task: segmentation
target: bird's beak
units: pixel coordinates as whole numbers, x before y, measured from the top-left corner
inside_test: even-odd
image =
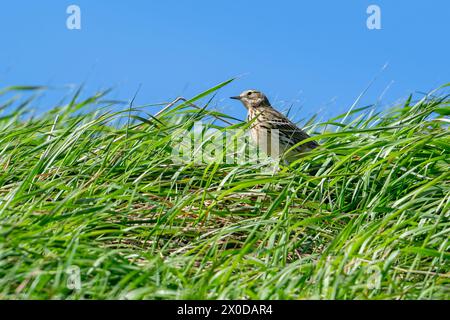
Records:
[[[241,97],[239,96],[233,96],[229,98],[232,99],[241,100]]]

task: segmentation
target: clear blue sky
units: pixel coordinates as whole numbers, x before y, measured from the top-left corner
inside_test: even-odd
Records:
[[[450,0],[419,1],[393,0],[307,1],[208,1],[204,0],[182,1],[161,1],[51,0],[29,1],[2,1],[0,8],[0,86],[45,84],[57,87],[56,94],[59,98],[67,92],[64,86],[86,83],[86,93],[93,93],[98,89],[114,87],[113,98],[130,99],[141,83],[142,87],[136,101],[139,104],[167,101],[181,95],[189,97],[231,77],[242,76],[219,93],[217,100],[225,112],[243,118],[244,110],[237,102],[225,98],[249,88],[261,89],[282,109],[293,103],[293,112],[299,118],[315,112],[327,117],[347,109],[374,77],[379,76],[363,100],[361,104],[376,102],[383,92],[382,105],[392,103],[412,92],[427,91],[450,81]],[[368,30],[366,26],[366,9],[372,3],[381,7],[382,30]],[[80,5],[82,30],[68,30],[66,26],[66,7],[71,4]],[[40,100],[42,109],[50,104],[51,95]],[[380,73],[386,62],[389,66]]]

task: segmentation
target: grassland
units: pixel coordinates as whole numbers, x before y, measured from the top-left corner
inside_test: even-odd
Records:
[[[450,299],[450,176],[449,99],[445,87],[424,96],[413,97],[380,113],[371,107],[355,109],[322,123],[312,120],[301,123],[322,145],[298,161],[273,172],[262,170],[262,164],[187,163],[177,164],[172,161],[173,136],[184,130],[190,130],[195,122],[201,120],[223,131],[229,126],[217,118],[233,123],[234,129],[247,126],[207,106],[211,97],[225,82],[185,102],[178,103],[154,116],[143,112],[149,108],[130,105],[119,107],[103,92],[83,100],[78,91],[71,100],[35,117],[28,114],[34,100],[23,98],[43,88],[35,87],[9,87],[0,92],[0,243],[0,299]],[[80,276],[80,287],[73,285],[73,274]],[[203,106],[198,110],[191,103]]]

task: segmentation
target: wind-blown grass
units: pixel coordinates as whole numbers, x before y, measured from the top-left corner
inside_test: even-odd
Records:
[[[438,91],[417,101],[409,100],[380,113],[368,108],[357,109],[323,123],[308,123],[307,128],[322,145],[291,165],[271,174],[256,164],[176,164],[171,161],[172,135],[183,129],[191,129],[195,121],[204,120],[223,131],[227,125],[211,121],[219,117],[235,123],[233,119],[217,112],[193,108],[190,104],[209,97],[224,83],[190,100],[165,109],[156,116],[147,115],[137,106],[112,113],[113,106],[103,101],[103,92],[82,101],[77,93],[70,103],[36,117],[25,114],[33,100],[17,101],[6,98],[11,92],[42,89],[38,87],[10,87],[0,92],[0,159],[0,299],[367,299],[450,299],[450,235],[449,98]],[[73,288],[67,282],[74,267],[79,269],[81,289]],[[99,111],[82,112],[93,106]]]

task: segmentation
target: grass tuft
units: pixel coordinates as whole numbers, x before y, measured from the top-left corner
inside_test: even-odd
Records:
[[[270,173],[260,164],[201,164],[193,162],[177,164],[172,161],[173,135],[192,128],[199,119],[222,132],[229,127],[246,128],[233,118],[205,107],[192,107],[229,82],[225,82],[188,100],[164,109],[156,115],[145,114],[145,107],[129,106],[121,111],[105,99],[106,91],[82,100],[78,91],[70,102],[38,116],[27,115],[34,99],[7,98],[11,94],[46,90],[41,87],[9,87],[0,91],[0,276],[0,299],[450,299],[450,243],[449,98],[437,91],[414,102],[411,96],[405,103],[380,112],[367,108],[356,109],[322,123],[308,122],[308,129],[322,145],[295,163]],[[80,288],[75,284],[80,274]]]

